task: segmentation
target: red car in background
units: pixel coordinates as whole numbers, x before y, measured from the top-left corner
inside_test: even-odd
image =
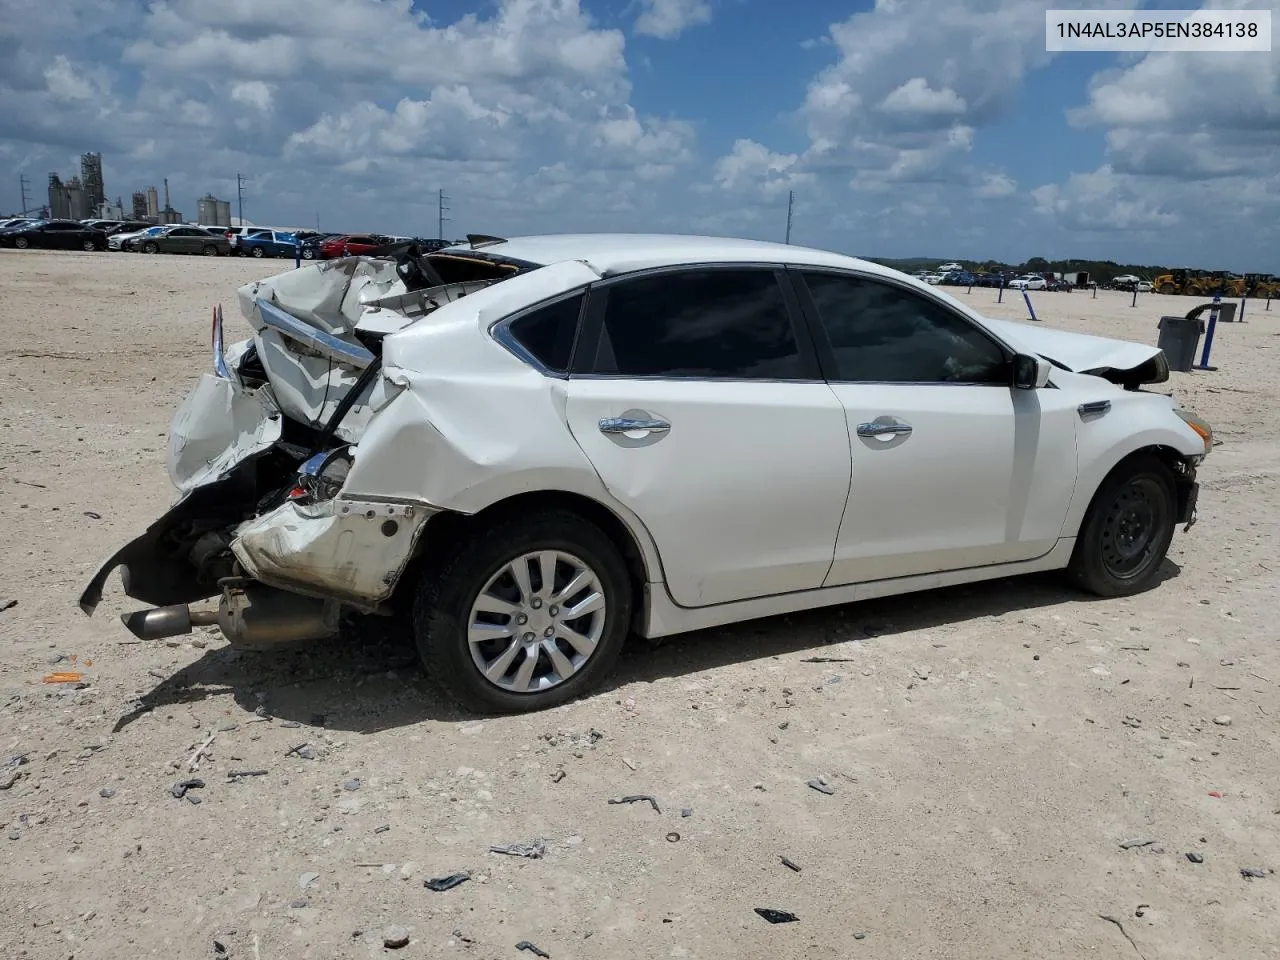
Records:
[[[366,254],[385,246],[390,242],[388,238],[377,235],[342,235],[327,239],[320,246],[320,255],[322,259],[329,259],[352,255],[359,255]]]

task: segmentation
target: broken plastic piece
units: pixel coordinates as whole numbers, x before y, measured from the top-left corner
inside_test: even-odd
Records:
[[[542,950],[532,943],[526,940],[518,942],[515,946],[517,950],[530,952],[536,956],[545,960],[549,960],[550,954]]]
[[[830,785],[824,783],[817,779],[806,782],[810,788],[827,795],[833,795],[835,791]]]
[[[628,804],[638,802],[646,802],[650,803],[656,813],[662,814],[658,803],[654,797],[647,795],[631,795],[616,799],[609,799],[608,803],[612,805],[617,804]]]
[[[64,671],[62,672],[54,672],[42,678],[42,682],[47,684],[62,683],[79,683],[82,679],[82,673],[71,671]]]
[[[429,879],[424,882],[424,886],[429,889],[436,892],[441,892],[446,891],[458,886],[472,878],[468,872],[460,872],[445,877]]]
[[[795,872],[801,872],[802,868],[785,856],[781,856],[780,859],[782,865]]]
[[[205,787],[205,782],[200,779],[189,779],[176,782],[171,788],[171,793],[174,798],[178,799],[182,799],[187,796],[188,790],[201,788]],[[199,800],[193,797],[193,802],[199,802]]]
[[[495,845],[490,847],[490,852],[533,859],[538,859],[544,856],[546,851],[545,842],[539,838],[528,842],[505,845]]]
[[[772,924],[795,922],[799,920],[798,916],[792,913],[770,908],[755,908],[755,912],[767,921]]]
[[[1259,879],[1268,877],[1268,872],[1264,870],[1255,868],[1241,868],[1240,871],[1241,876],[1246,879]]]

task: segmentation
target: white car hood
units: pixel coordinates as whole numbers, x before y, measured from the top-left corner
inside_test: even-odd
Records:
[[[1094,336],[1050,328],[1031,323],[984,318],[985,324],[996,334],[1014,346],[1055,361],[1073,372],[1102,375],[1108,372],[1134,371],[1163,354],[1158,347],[1134,342]],[[1167,368],[1163,375],[1143,382],[1160,382],[1167,378]],[[1168,365],[1156,364],[1163,368]]]

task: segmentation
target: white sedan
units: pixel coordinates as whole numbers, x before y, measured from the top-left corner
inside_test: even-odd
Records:
[[[1213,444],[1209,426],[1142,385],[1168,379],[1168,365],[1158,348],[985,318],[944,292],[875,263],[797,246],[682,236],[487,237],[432,253],[410,248],[389,258],[352,257],[289,271],[239,289],[239,305],[254,337],[224,347],[220,311],[213,329],[214,370],[198,382],[172,422],[168,469],[182,499],[106,562],[80,596],[91,613],[113,568],[125,567],[125,592],[153,607],[123,617],[138,637],[159,638],[216,622],[234,646],[259,649],[332,635],[343,612],[382,615],[412,631],[428,671],[463,705],[484,712],[542,709],[593,689],[611,668],[628,634],[656,637],[782,613],[1016,574],[1065,569],[1077,585],[1102,596],[1128,595],[1154,585],[1176,526],[1195,520],[1197,467]]]
[[[1025,275],[1009,281],[1009,287],[1013,289],[1032,290],[1043,290],[1047,289],[1047,283],[1043,276],[1035,275]]]

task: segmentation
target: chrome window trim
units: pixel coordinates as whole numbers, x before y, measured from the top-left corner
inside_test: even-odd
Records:
[[[341,361],[362,369],[369,366],[375,359],[375,354],[362,346],[346,342],[337,337],[309,325],[287,313],[264,298],[258,297],[255,302],[263,323],[290,338]]]

